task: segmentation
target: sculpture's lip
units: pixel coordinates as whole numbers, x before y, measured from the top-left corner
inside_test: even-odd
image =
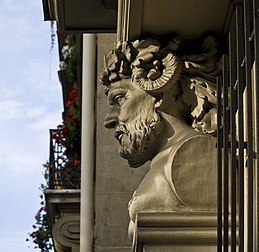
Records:
[[[115,137],[119,142],[120,143],[121,143],[124,132],[122,131],[115,131],[114,135]]]

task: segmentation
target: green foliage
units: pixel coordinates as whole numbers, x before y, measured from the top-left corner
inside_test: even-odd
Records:
[[[35,216],[35,223],[32,227],[34,232],[28,233],[29,237],[25,240],[34,244],[34,248],[36,249],[40,249],[41,252],[50,252],[53,247],[51,232],[51,230],[48,221],[46,202],[45,202],[43,193],[44,189],[46,189],[49,174],[48,173],[49,167],[49,163],[47,162],[43,165],[44,169],[44,177],[46,181],[46,184],[41,184],[40,189],[42,192],[40,195],[41,203],[40,202],[41,207],[40,208],[37,212]]]
[[[66,69],[67,75],[69,80],[73,83],[77,82],[77,61],[76,44],[76,39],[75,35],[68,35],[67,38],[68,46],[70,50],[70,52],[67,59],[67,65]]]
[[[74,35],[68,34],[70,35],[65,35],[65,44],[62,48],[61,50],[63,58],[63,59],[60,63],[60,69],[66,71],[68,79],[71,83],[77,83],[77,59],[76,40],[76,36]]]

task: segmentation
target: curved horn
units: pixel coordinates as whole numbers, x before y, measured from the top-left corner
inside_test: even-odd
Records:
[[[180,76],[181,69],[181,65],[180,61],[177,56],[172,53],[168,53],[166,57],[162,59],[162,75],[157,65],[156,64],[157,60],[153,63],[154,67],[147,73],[143,68],[137,68],[133,69],[133,75],[132,73],[133,80],[140,88],[146,91],[155,92],[162,92],[166,90],[172,85],[177,82]]]

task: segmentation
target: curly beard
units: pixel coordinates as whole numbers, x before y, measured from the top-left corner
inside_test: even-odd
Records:
[[[130,122],[126,123],[121,123],[116,127],[115,131],[120,132],[121,136],[119,140],[120,144],[119,152],[122,157],[128,160],[130,167],[137,168],[145,163],[149,160],[153,158],[153,154],[154,142],[157,136],[160,132],[160,127],[158,127],[160,124],[160,115],[152,109],[142,109],[142,113],[140,113],[135,119]]]

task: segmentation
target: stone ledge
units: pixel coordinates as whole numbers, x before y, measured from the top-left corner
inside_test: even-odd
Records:
[[[194,251],[192,248],[199,252],[199,248],[207,248],[207,251],[214,251],[217,246],[217,212],[212,212],[202,211],[200,212],[145,212],[138,213],[135,223],[135,230],[133,242],[133,251],[136,252],[148,251],[152,252],[163,251]]]

